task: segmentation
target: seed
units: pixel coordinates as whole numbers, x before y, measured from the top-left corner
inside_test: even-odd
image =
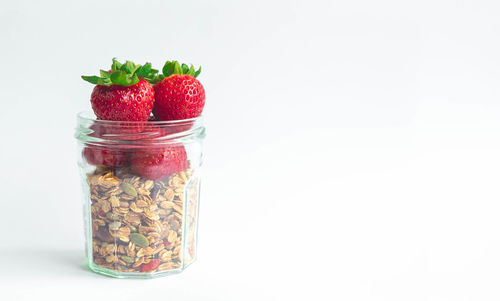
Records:
[[[113,220],[115,220],[119,218],[119,217],[116,213],[108,212],[106,215],[107,218]]]
[[[127,256],[122,256],[121,259],[127,263],[133,263],[134,261],[135,260],[131,257]]]
[[[126,194],[133,197],[137,197],[137,192],[135,188],[130,184],[126,182],[123,182],[121,185],[121,187]]]
[[[130,238],[136,245],[141,247],[145,247],[149,246],[149,241],[146,237],[141,234],[137,233],[132,233],[131,235],[130,233]]]
[[[137,228],[131,225],[129,225],[129,228],[131,232],[137,232]]]

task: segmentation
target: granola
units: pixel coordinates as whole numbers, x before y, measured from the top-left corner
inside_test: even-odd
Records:
[[[164,179],[155,181],[137,176],[126,167],[116,168],[109,168],[99,167],[94,172],[87,175],[90,193],[90,204],[92,240],[92,260],[98,266],[120,272],[149,273],[177,269],[189,264],[195,257],[196,233],[199,181],[193,174],[193,170],[188,169],[179,173],[175,173]],[[185,230],[187,235],[182,235]]]

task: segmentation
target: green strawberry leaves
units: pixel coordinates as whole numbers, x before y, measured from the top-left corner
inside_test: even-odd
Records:
[[[112,72],[109,72],[104,70],[100,70],[100,76],[103,78],[109,78],[111,73]]]
[[[93,84],[108,86],[114,85],[129,86],[136,84],[140,79],[144,79],[152,84],[155,84],[167,77],[174,74],[189,75],[196,78],[201,72],[201,67],[196,71],[193,65],[181,64],[177,61],[167,61],[163,67],[161,75],[158,70],[152,68],[151,62],[143,65],[137,65],[130,61],[127,61],[123,64],[113,58],[110,71],[100,70],[100,76],[82,76],[82,79]]]
[[[148,77],[151,73],[153,70],[153,73],[157,73],[158,71],[159,70],[152,69],[152,67],[150,63],[148,63],[136,70],[135,73],[139,78],[144,78]]]
[[[201,66],[196,72],[193,65],[189,66],[183,63],[182,65],[177,61],[167,61],[164,66],[162,70],[164,77],[167,77],[174,74],[180,74],[189,75],[195,77],[197,77],[201,72]]]
[[[201,72],[201,65],[198,70],[194,72],[194,76],[196,79],[197,75],[198,77]]]
[[[113,61],[112,65],[111,69],[112,67],[112,70],[120,70],[120,69],[122,66],[122,64],[115,59],[117,58],[113,58],[112,61]]]
[[[164,76],[166,77],[170,75],[174,74],[175,70],[175,64],[173,62],[167,61],[164,66],[162,70]]]
[[[157,76],[158,70],[152,68],[151,63],[147,63],[144,65],[137,65],[130,61],[127,61],[123,64],[119,62],[113,57],[113,62],[110,71],[100,70],[100,77],[96,76],[82,76],[82,79],[89,82],[93,84],[100,85],[109,86],[114,84],[124,86],[130,86],[136,84],[140,79],[144,79],[148,81],[154,80]]]
[[[127,73],[122,71],[114,71],[110,76],[111,82],[114,84],[125,86],[129,86],[139,82],[139,78],[134,74]]]
[[[103,85],[108,86],[112,84],[110,79],[96,76],[82,76],[82,80],[83,79],[93,84],[99,85]]]
[[[155,84],[162,81],[166,77],[176,74],[184,75],[188,75],[192,76],[196,78],[201,72],[201,67],[196,71],[193,65],[189,66],[185,64],[181,64],[177,61],[167,61],[164,65],[162,71],[163,74],[159,74],[153,77],[152,79],[148,80],[151,84]]]

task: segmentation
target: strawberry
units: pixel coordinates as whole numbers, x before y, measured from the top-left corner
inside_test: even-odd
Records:
[[[155,124],[151,118],[149,122],[134,122],[132,125],[131,122],[114,122],[111,124],[99,121],[91,125],[90,128],[93,132],[89,134],[89,136],[106,140],[125,141],[151,142],[150,139],[160,139],[168,135],[179,133],[187,130],[191,128],[194,122],[181,122],[178,124]]]
[[[185,122],[170,124],[157,124],[157,125],[149,123],[146,124],[142,132],[137,136],[135,140],[144,139],[148,140],[157,138],[160,139],[166,136],[180,133],[181,132],[189,130],[193,126],[194,122],[188,121],[190,122]]]
[[[194,120],[183,120],[179,122],[176,122],[178,121],[165,123],[165,122],[161,123],[161,122],[155,127],[160,128],[161,128],[161,135],[159,136],[162,136],[179,133],[191,129],[194,124]],[[149,121],[154,121],[152,122],[160,121],[157,117],[153,115],[154,116],[150,117]]]
[[[94,88],[91,97],[92,108],[99,119],[121,121],[147,121],[152,110],[154,102],[154,91],[150,83],[141,78],[138,82],[130,86],[123,86],[114,84],[110,86],[98,85]]]
[[[116,59],[113,59],[113,63],[110,71],[101,70],[101,76],[82,76],[82,79],[96,85],[91,96],[91,101],[92,107],[98,119],[120,121],[147,121],[151,113],[154,102],[154,91],[151,85],[147,80],[151,80],[158,71],[151,68],[151,64],[147,63],[143,66],[135,64],[129,61],[124,64],[119,63]]]
[[[174,144],[176,145],[164,146],[144,146],[131,153],[130,162],[132,171],[139,176],[151,179],[152,180],[157,180],[186,169],[188,165],[187,160],[187,155],[184,146],[181,144]]]
[[[92,165],[101,165],[110,167],[115,166],[123,166],[127,165],[128,161],[128,156],[126,151],[122,149],[114,147],[94,146],[86,146],[83,151],[83,155],[87,162]]]
[[[101,122],[97,122],[90,126],[90,129],[94,131],[89,136],[103,139],[107,140],[122,141],[131,141],[143,139],[149,139],[164,136],[168,134],[167,132],[162,130],[158,127],[154,125],[149,122],[113,122],[112,124],[108,124]]]
[[[167,127],[166,126],[156,125],[150,122],[146,122],[143,129],[140,133],[127,137],[128,140],[134,140],[138,142],[139,144],[142,142],[148,143],[149,142],[153,142],[150,140],[164,137],[170,134],[171,130]]]
[[[201,72],[201,66],[196,72],[193,66],[189,67],[185,64],[180,65],[177,61],[167,61],[163,68],[163,75],[159,75],[154,78],[152,82],[154,83],[155,103],[153,109],[153,114],[160,120],[178,120],[192,118],[200,116],[204,107],[205,101],[205,92],[203,86],[196,78]]]

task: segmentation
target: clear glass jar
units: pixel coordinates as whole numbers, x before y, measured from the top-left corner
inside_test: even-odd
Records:
[[[201,117],[186,120],[170,121],[127,122],[96,120],[88,113],[80,113],[77,117],[77,127],[75,136],[78,141],[78,161],[83,191],[86,250],[89,268],[96,273],[122,278],[148,278],[181,272],[196,259],[196,253],[200,180],[200,168],[202,161],[202,141],[205,135],[205,129]]]

